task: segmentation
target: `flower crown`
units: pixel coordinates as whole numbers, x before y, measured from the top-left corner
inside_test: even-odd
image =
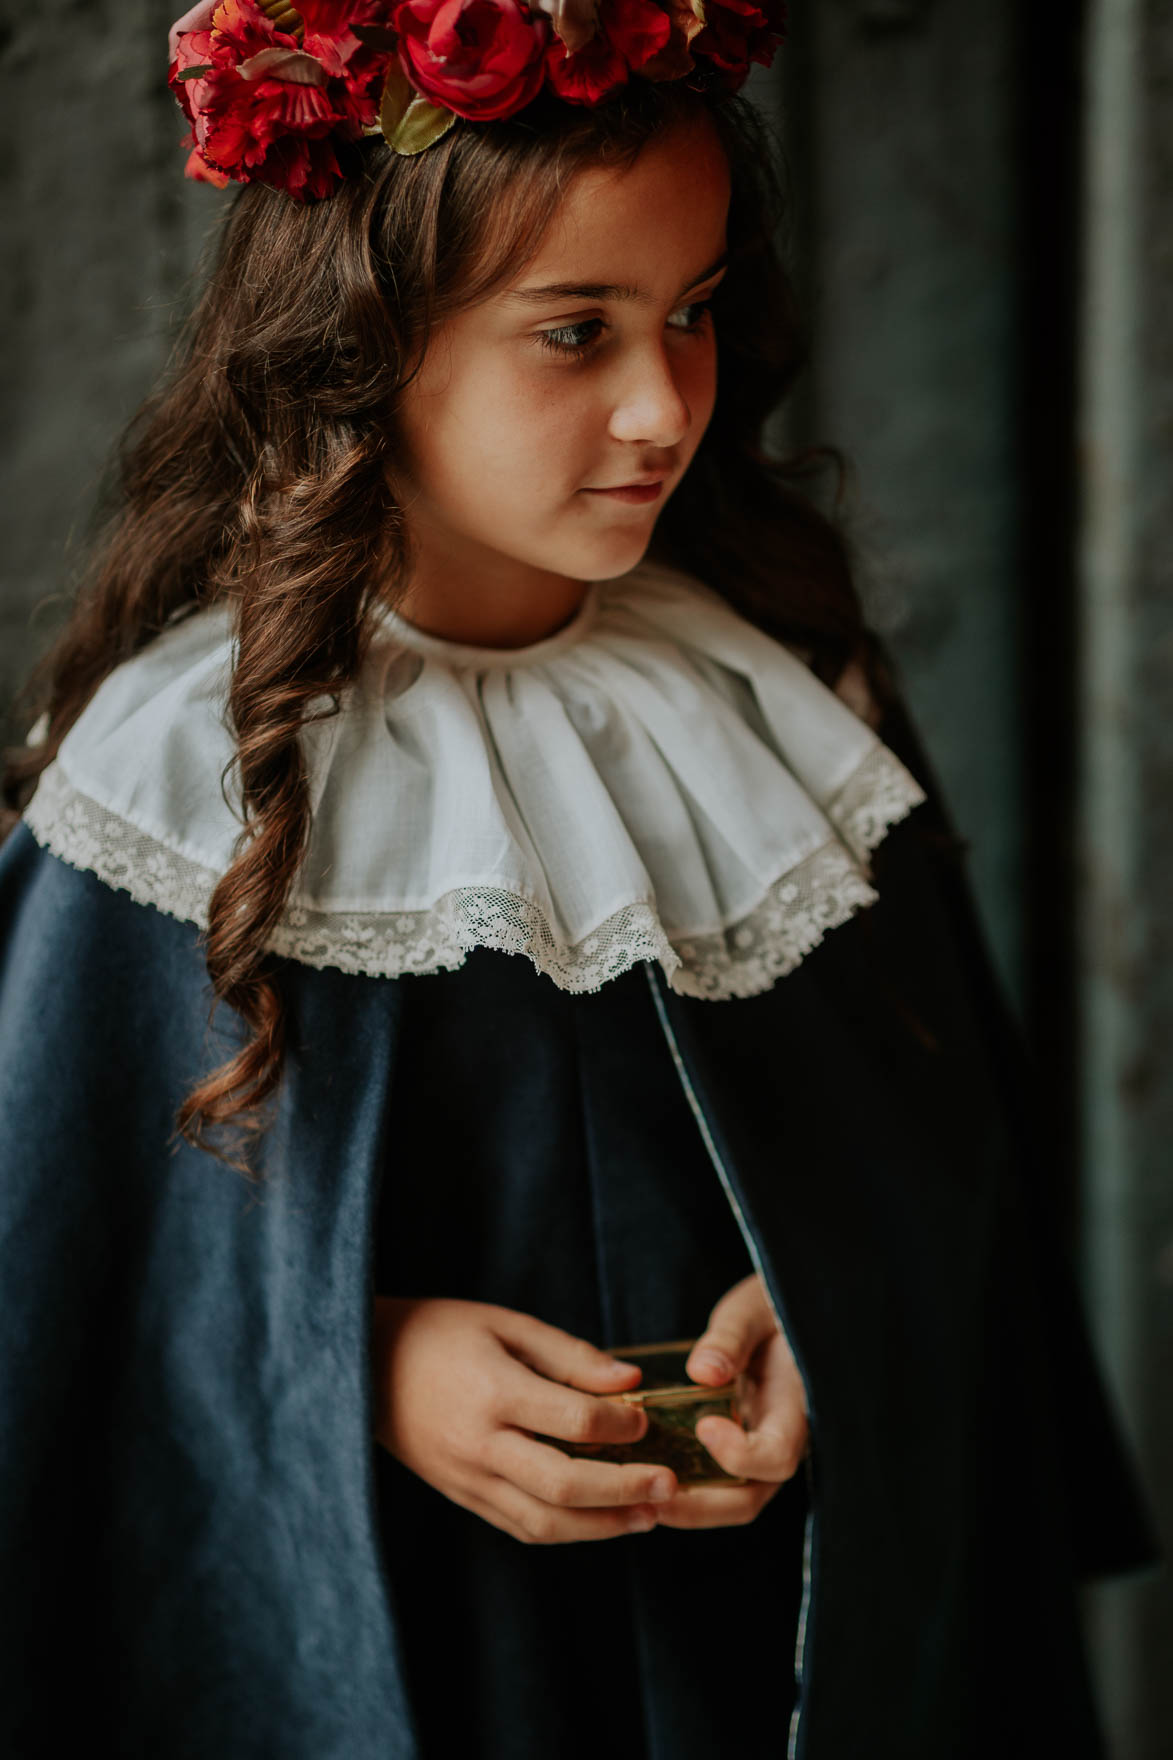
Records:
[[[785,33],[785,0],[528,0],[298,0],[297,11],[285,0],[204,0],[171,26],[169,84],[191,125],[186,175],[224,187],[229,180],[266,182],[303,201],[332,195],[344,176],[335,147],[380,132],[397,154],[417,154],[445,134],[460,117],[472,121],[510,117],[548,89],[565,102],[594,106],[633,75],[656,81],[683,78],[707,64],[717,84],[736,91],[754,62],[768,67]]]

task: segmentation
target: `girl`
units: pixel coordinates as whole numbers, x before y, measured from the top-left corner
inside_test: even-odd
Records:
[[[178,21],[171,78],[192,123],[192,174],[240,181],[208,281],[171,368],[125,442],[120,494],[72,619],[33,688],[37,726],[6,772],[17,823],[2,852],[4,1295],[12,1371],[5,1401],[7,1752],[58,1754],[80,1702],[95,1742],[129,1756],[492,1757],[801,1755],[820,1760],[1101,1752],[1074,1612],[1077,1576],[1143,1563],[1151,1542],[1040,1200],[1042,1141],[936,787],[877,639],[863,626],[842,540],[760,436],[800,365],[765,136],[735,89],[780,40],[780,19],[733,0],[662,10],[647,0],[529,9],[511,0],[224,4]],[[745,1373],[745,1410],[696,1429],[726,1483],[689,1486],[668,1465],[623,1456],[647,1431],[619,1346],[695,1337],[687,1374],[714,1389]],[[40,1690],[68,1656],[71,1694]]]

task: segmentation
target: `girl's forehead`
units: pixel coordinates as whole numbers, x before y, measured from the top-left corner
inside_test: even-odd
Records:
[[[683,258],[700,278],[723,252],[730,191],[729,167],[718,142],[690,137],[679,130],[652,143],[628,166],[587,166],[570,179],[543,234],[526,263],[517,263],[507,280],[511,297],[518,297],[518,288],[577,279],[613,284],[608,297],[624,297],[619,288],[631,278],[622,272],[624,263],[648,265],[661,261],[676,274]]]
[[[574,297],[599,301],[614,301],[647,304],[652,302],[654,295],[634,282],[590,280],[582,276],[573,276],[555,282],[535,281],[532,269],[523,276],[521,285],[510,285],[505,291],[504,298],[520,306],[531,304],[540,305],[553,299]],[[725,267],[729,252],[723,247],[714,258],[684,280],[682,292],[701,285]]]

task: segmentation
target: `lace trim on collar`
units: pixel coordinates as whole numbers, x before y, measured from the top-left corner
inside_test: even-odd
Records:
[[[575,945],[560,942],[541,906],[517,892],[493,887],[457,887],[424,911],[329,913],[290,902],[267,944],[273,952],[310,966],[369,976],[396,976],[458,968],[476,945],[524,955],[564,990],[595,991],[639,961],[657,960],[677,993],[716,1000],[759,994],[792,969],[832,930],[878,897],[859,866],[888,830],[924,798],[923,792],[886,747],[874,746],[840,791],[833,808],[840,835],[814,851],[772,884],[756,905],[738,921],[713,934],[669,940],[653,903],[628,903]],[[46,769],[24,817],[34,835],[59,858],[173,917],[206,927],[208,904],[218,877],[76,790],[54,762]]]

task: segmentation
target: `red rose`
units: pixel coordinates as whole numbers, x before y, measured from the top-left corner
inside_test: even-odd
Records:
[[[705,0],[706,25],[690,44],[692,54],[703,56],[723,71],[725,86],[737,90],[747,77],[751,60],[768,67],[785,34],[786,8],[783,0],[763,0],[760,5],[751,0]]]
[[[179,34],[168,82],[192,124],[187,175],[218,182],[227,175],[241,182],[265,181],[301,200],[331,195],[342,176],[334,145],[341,138],[356,138],[375,117],[389,53],[366,48],[350,28],[380,12],[379,0],[311,0],[303,10],[306,27],[302,42],[275,27],[254,0],[222,0],[212,15],[211,26]],[[180,78],[186,69],[200,69],[194,78]]]
[[[487,120],[512,114],[533,100],[542,84],[548,27],[545,18],[535,16],[518,0],[403,0],[394,8],[393,21],[400,34],[399,56],[404,72],[417,91],[436,104],[470,120]]]
[[[546,64],[549,83],[561,98],[570,102],[592,105],[652,60],[666,46],[672,29],[668,13],[650,0],[602,0],[596,35],[581,49],[570,53],[556,36],[547,51]]]

